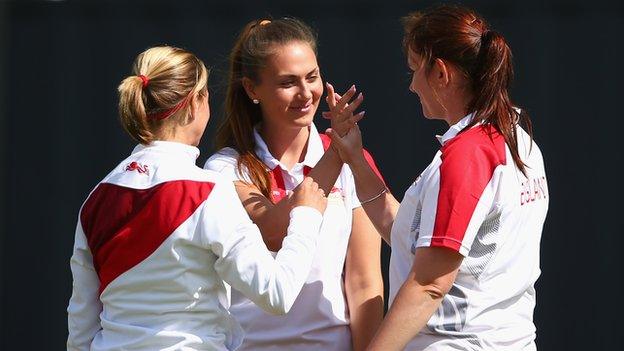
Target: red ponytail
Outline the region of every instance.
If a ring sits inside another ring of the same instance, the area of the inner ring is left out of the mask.
[[[504,138],[509,147],[515,164],[526,175],[526,166],[518,154],[517,124],[523,125],[528,134],[532,136],[532,126],[528,116],[516,109],[509,96],[509,90],[513,77],[512,55],[511,50],[502,35],[490,29],[484,19],[473,11],[464,7],[457,6],[441,5],[422,12],[412,13],[404,19],[405,32],[404,43],[404,50],[412,50],[422,56],[430,68],[436,58],[451,62],[464,72],[469,81],[473,98],[467,107],[469,112],[473,112],[474,116],[469,128],[478,123],[494,127]]]

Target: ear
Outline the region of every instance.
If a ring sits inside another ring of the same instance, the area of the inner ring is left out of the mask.
[[[444,61],[442,59],[436,58],[434,62],[433,61],[433,66],[431,72],[431,76],[432,82],[436,85],[434,86],[443,87],[448,86],[451,80],[451,73],[450,66]]]
[[[242,77],[242,84],[248,96],[251,100],[255,99],[259,99],[256,93],[256,84],[250,79],[246,77]]]
[[[205,101],[204,100],[208,98],[207,93],[205,94],[197,93],[191,98],[190,105],[190,113],[188,117],[188,123],[192,123],[194,120],[196,115],[199,114],[203,103],[205,103]]]

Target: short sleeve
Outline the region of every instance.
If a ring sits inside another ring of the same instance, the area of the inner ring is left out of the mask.
[[[488,142],[459,143],[442,148],[441,157],[441,164],[437,171],[432,173],[428,179],[424,179],[420,233],[416,243],[416,247],[445,247],[457,251],[464,256],[467,256],[478,231],[489,214],[493,211],[495,199],[502,172],[502,167],[505,163],[505,145],[502,137],[496,137]]]

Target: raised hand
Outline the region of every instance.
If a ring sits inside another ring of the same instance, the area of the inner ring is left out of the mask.
[[[354,123],[354,125],[347,133],[347,134],[341,137],[338,133],[331,128],[326,131],[326,134],[332,139],[332,147],[336,150],[343,161],[344,162],[350,165],[356,160],[363,157],[363,149],[361,133],[358,125]]]
[[[316,209],[323,214],[327,205],[327,199],[324,192],[311,177],[305,177],[302,183],[299,184],[293,191],[289,199],[292,208],[299,206],[308,206]]]
[[[355,85],[353,85],[341,96],[335,92],[334,88],[330,83],[326,83],[327,91],[326,101],[329,107],[330,111],[321,113],[323,117],[331,120],[331,128],[341,136],[346,135],[349,130],[360,120],[364,117],[365,111],[362,111],[354,115],[355,110],[360,106],[364,98],[361,92],[355,99],[351,100],[355,95],[357,91]]]

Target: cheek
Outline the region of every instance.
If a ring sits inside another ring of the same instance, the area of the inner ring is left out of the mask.
[[[314,82],[310,89],[312,93],[314,102],[317,102],[323,94],[324,93],[324,89],[322,81],[319,79],[315,82]]]
[[[288,89],[278,89],[266,95],[266,96],[263,100],[265,106],[274,109],[282,109],[288,106],[292,100],[294,94]]]

